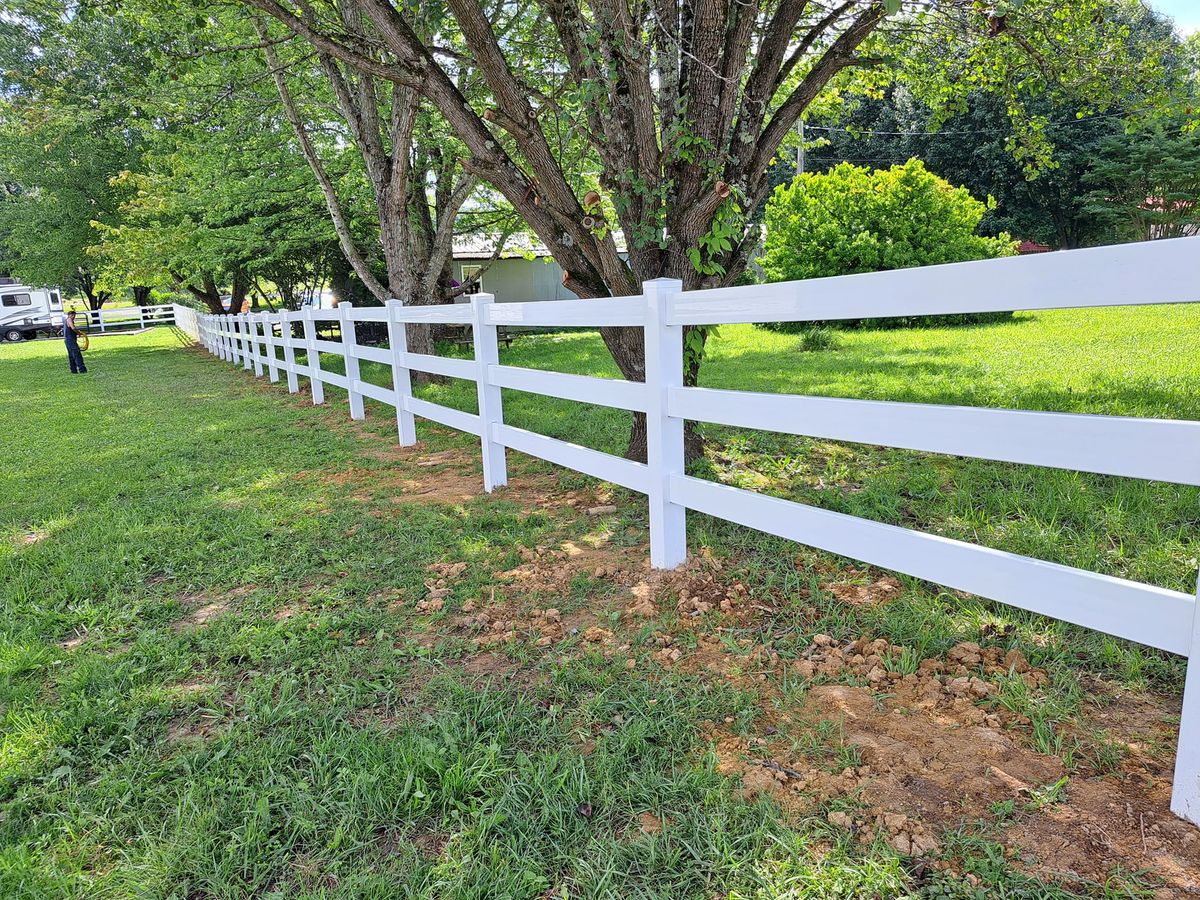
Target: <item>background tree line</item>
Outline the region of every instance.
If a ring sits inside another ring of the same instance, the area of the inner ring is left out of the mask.
[[[371,303],[395,295],[410,303],[446,302],[464,288],[449,277],[454,236],[529,231],[564,267],[567,286],[584,298],[635,294],[647,278],[674,277],[690,289],[738,282],[759,248],[761,208],[787,171],[801,117],[829,137],[828,145],[808,151],[814,165],[832,164],[836,156],[894,161],[922,155],[932,170],[998,202],[984,227],[1071,246],[1094,239],[1092,220],[1114,233],[1130,234],[1128,201],[1143,185],[1119,191],[1092,165],[1086,191],[1075,191],[1071,156],[1125,134],[1173,141],[1185,135],[1195,91],[1194,51],[1137,0],[953,0],[933,5],[912,0],[535,0],[529,2],[344,0],[24,0],[0,4],[0,178],[6,186],[0,229],[8,269],[26,280],[75,286],[95,304],[124,289],[184,291],[216,313],[243,301],[293,305],[316,284],[331,282],[339,296]],[[636,330],[611,328],[601,334],[625,377],[643,378],[642,338]],[[708,332],[687,332],[687,380],[698,377]],[[1148,174],[1165,214],[1184,208]],[[644,424],[635,416],[629,455],[644,451]],[[427,349],[429,337],[414,329],[415,347]],[[870,136],[851,146],[850,129]]]

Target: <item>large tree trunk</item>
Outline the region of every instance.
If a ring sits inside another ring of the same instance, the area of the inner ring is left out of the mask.
[[[245,270],[239,268],[234,271],[232,278],[230,312],[240,312],[245,301],[250,287],[250,282]]]
[[[150,305],[152,290],[151,286],[143,285],[134,285],[131,290],[135,304],[139,306],[146,306]]]
[[[84,295],[90,310],[98,312],[111,297],[110,292],[96,290],[94,277],[89,271],[81,269],[78,274],[78,283]]]
[[[202,287],[197,287],[189,281],[185,281],[176,275],[176,281],[196,299],[204,304],[213,315],[233,314],[239,311],[231,306],[228,310],[224,307],[219,290],[212,275],[206,273],[202,278]]]

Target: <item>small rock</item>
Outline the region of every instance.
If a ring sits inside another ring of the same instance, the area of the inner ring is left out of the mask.
[[[853,827],[853,819],[849,814],[843,811],[833,811],[827,817],[828,823],[840,828],[849,829]]]
[[[586,514],[589,516],[600,516],[612,514],[617,511],[617,507],[614,505],[600,505],[586,509]]]

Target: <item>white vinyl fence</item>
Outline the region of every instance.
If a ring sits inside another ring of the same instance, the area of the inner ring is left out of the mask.
[[[102,308],[99,310],[77,310],[77,321],[84,322],[92,329],[101,333],[117,330],[141,329],[155,325],[175,323],[176,310],[188,308],[170,304],[159,305]]]
[[[419,416],[481,437],[484,488],[488,492],[506,483],[506,450],[517,450],[637,491],[648,496],[652,565],[668,569],[681,565],[687,554],[685,511],[690,509],[835,553],[1185,656],[1200,651],[1200,620],[1196,596],[880,523],[706,481],[685,474],[683,437],[685,420],[1200,486],[1200,422],[1159,420],[809,397],[683,386],[683,328],[688,325],[780,321],[801,321],[1200,301],[1200,237],[788,283],[682,292],[678,281],[647,281],[643,296],[614,299],[493,304],[491,295],[476,295],[470,304],[409,308],[394,300],[383,307],[198,317],[194,323],[179,322],[212,353],[299,390],[298,377],[308,378],[314,403],[323,403],[327,384],[348,392],[351,417],[363,418],[365,397],[395,408],[400,444],[416,442],[414,419]],[[496,328],[500,326],[627,326],[645,330],[646,382],[638,383],[526,369],[500,364]],[[649,463],[638,463],[505,424],[502,405],[503,388],[646,413]],[[1200,664],[1188,668],[1172,806],[1178,815],[1200,824]],[[408,353],[405,329],[408,323],[457,323],[473,329],[474,361]],[[413,396],[409,380],[412,369],[474,381],[478,391],[479,414],[464,413]],[[389,348],[358,344],[355,325],[362,322],[386,324]],[[383,388],[360,378],[362,359],[391,367],[391,384]],[[321,353],[344,357],[345,375],[322,369]],[[342,341],[323,340],[317,327],[338,324]]]

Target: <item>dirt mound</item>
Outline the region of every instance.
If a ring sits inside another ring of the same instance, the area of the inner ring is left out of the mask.
[[[910,651],[882,639],[839,642],[818,634],[809,649],[791,667],[804,678],[842,678],[867,685],[821,684],[808,688],[801,702],[782,715],[764,710],[762,736],[736,737],[717,725],[709,735],[723,772],[741,776],[747,795],[767,794],[785,808],[808,814],[830,800],[849,807],[828,814],[829,821],[868,842],[881,837],[899,852],[914,856],[936,855],[941,833],[977,819],[999,822],[997,836],[1017,864],[1045,879],[1103,883],[1115,869],[1144,869],[1161,884],[1156,897],[1200,896],[1200,831],[1169,814],[1172,759],[1158,745],[1153,770],[1133,753],[1119,772],[1091,778],[1086,771],[1068,772],[1059,758],[1038,753],[1026,745],[1029,719],[992,704],[999,678],[1019,677],[1035,688],[1046,683],[1046,673],[1031,667],[1019,652],[962,643],[943,659],[914,660]],[[735,658],[714,642],[702,642],[688,660],[690,667],[725,674],[753,675],[748,660],[768,669],[774,661],[765,652]],[[841,751],[830,760],[797,753],[795,740],[784,740],[779,729],[829,730],[832,722]],[[1144,706],[1137,714],[1125,710],[1135,727],[1156,734],[1169,720],[1169,712],[1146,713]],[[1106,720],[1115,736],[1123,735],[1121,712],[1110,711]]]

